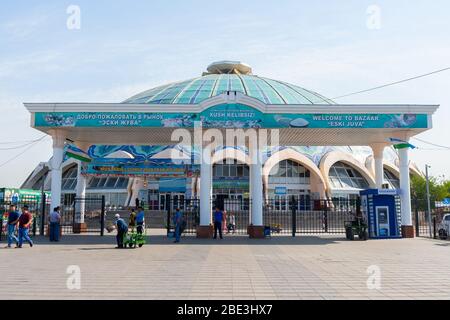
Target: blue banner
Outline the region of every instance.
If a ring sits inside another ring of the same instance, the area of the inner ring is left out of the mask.
[[[287,113],[265,114],[254,108],[239,104],[222,104],[208,109],[200,113],[163,113],[119,112],[76,112],[60,113],[56,112],[46,113],[34,113],[34,127],[84,127],[91,128],[114,127],[182,128],[193,128],[196,121],[201,121],[204,128],[238,128],[242,129],[255,128],[341,128],[345,129],[354,128],[365,128],[369,129],[384,128],[428,128],[428,115],[424,114],[322,114],[293,114]]]

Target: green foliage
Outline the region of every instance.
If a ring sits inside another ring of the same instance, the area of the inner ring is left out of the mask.
[[[426,207],[427,200],[426,181],[425,177],[417,176],[411,176],[411,194],[413,205],[419,207],[420,210],[424,210]],[[441,201],[445,198],[450,197],[450,181],[440,182],[434,177],[429,178],[430,184],[430,195],[432,207],[434,208],[434,201]]]
[[[445,198],[450,198],[450,180],[448,180],[444,182],[443,181],[442,186],[445,193],[446,193]]]

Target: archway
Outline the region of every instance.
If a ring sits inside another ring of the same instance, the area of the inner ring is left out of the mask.
[[[212,207],[218,207],[225,212],[225,222],[223,226],[224,233],[246,235],[250,220],[250,160],[243,150],[229,147],[215,152],[212,158]]]
[[[361,189],[375,188],[376,184],[374,179],[366,167],[351,155],[339,151],[335,151],[329,153],[322,158],[320,165],[320,170],[326,181],[328,198],[339,197],[343,197],[348,198],[358,194]]]
[[[270,174],[274,168],[280,163],[287,160],[295,162],[305,169],[305,173],[309,172],[309,189],[313,198],[318,199],[324,199],[326,196],[326,188],[325,179],[315,163],[310,159],[304,155],[292,149],[285,149],[278,152],[271,156],[266,162],[263,169],[263,176],[266,200],[270,199]],[[305,188],[298,188],[301,190]]]

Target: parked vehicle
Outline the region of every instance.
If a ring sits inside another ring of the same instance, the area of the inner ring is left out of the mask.
[[[447,215],[444,215],[443,219],[439,226],[439,238],[442,240],[447,240],[450,234],[450,214],[445,214]]]

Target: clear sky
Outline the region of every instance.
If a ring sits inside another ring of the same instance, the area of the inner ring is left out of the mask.
[[[209,0],[131,1],[82,0],[63,1],[3,0],[0,5],[0,115],[1,132],[0,145],[0,186],[18,187],[39,162],[49,160],[51,153],[51,139],[47,138],[7,165],[1,164],[26,149],[4,150],[14,146],[3,142],[30,140],[40,138],[43,134],[28,127],[31,119],[22,102],[120,102],[137,93],[158,85],[199,76],[210,62],[227,59],[242,60],[252,65],[255,74],[289,82],[318,92],[330,98],[450,66],[450,2],[446,0],[422,0],[370,1],[358,0],[298,1],[234,1],[218,2]],[[440,111],[434,116],[434,129],[418,137],[442,145],[450,146],[450,71],[430,77],[369,93],[338,100],[339,103],[382,103],[441,104]],[[412,159],[422,168],[427,162],[432,166],[431,173],[436,176],[444,174],[450,179],[450,150],[427,150],[436,148],[417,142],[422,149],[412,151]],[[81,29],[75,30],[67,29],[67,7],[77,5],[81,10]],[[370,8],[374,5],[380,10],[379,20]]]

